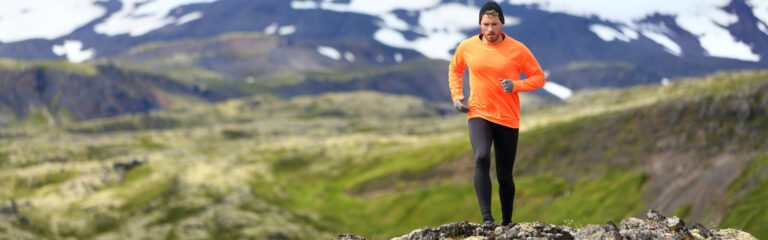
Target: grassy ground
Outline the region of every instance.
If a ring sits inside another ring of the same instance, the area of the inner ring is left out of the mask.
[[[765,206],[765,200],[768,196],[768,154],[762,154],[751,160],[739,177],[731,183],[728,193],[724,202],[728,203],[727,207],[730,211],[726,215],[720,225],[725,227],[741,229],[750,233],[759,238],[763,238],[768,237],[768,230],[763,227],[768,221],[768,210]]]
[[[94,65],[85,63],[74,63],[66,61],[45,60],[31,61],[20,60],[0,58],[0,70],[8,70],[19,71],[31,68],[38,67],[45,69],[54,69],[66,71],[76,73],[82,75],[91,76],[95,75],[98,71]]]
[[[90,121],[24,125],[0,131],[0,237],[19,239],[58,238],[130,239],[143,238],[183,239],[196,238],[279,238],[302,239],[333,238],[337,233],[348,232],[378,239],[402,235],[416,228],[460,221],[481,221],[470,175],[460,169],[472,166],[464,116],[440,116],[447,107],[415,98],[369,92],[355,92],[283,99],[265,94],[211,105],[200,102],[180,102],[171,109],[145,114]],[[584,137],[594,125],[615,123],[616,135],[626,134],[641,123],[635,116],[654,116],[653,106],[679,101],[740,93],[765,82],[767,72],[731,72],[660,86],[579,93],[563,105],[524,110],[520,148],[525,148],[515,173],[517,189],[514,221],[540,221],[577,227],[635,216],[650,208],[647,195],[651,175],[629,165],[617,164],[573,140]],[[766,225],[764,198],[767,191],[765,156],[757,154],[731,184],[716,210],[726,213],[720,226],[742,228],[761,238],[767,237],[760,227]],[[578,168],[565,151],[584,152],[579,158],[595,158],[595,169],[578,169],[581,174],[567,174],[567,168]],[[633,154],[631,137],[611,148],[599,149],[604,156],[619,156],[625,151]],[[142,164],[129,169],[117,168],[114,164],[137,161]],[[496,219],[500,218],[498,198],[494,192],[493,208]],[[523,171],[528,166],[550,166],[552,170]],[[737,151],[754,151],[762,146],[757,144]],[[399,103],[382,109],[380,102]],[[613,140],[596,136],[596,142]],[[536,145],[550,146],[538,152]],[[749,123],[762,126],[758,120]]]

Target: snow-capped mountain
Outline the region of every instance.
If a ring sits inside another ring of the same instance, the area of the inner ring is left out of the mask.
[[[98,58],[109,58],[122,54],[133,47],[152,42],[213,37],[228,32],[259,32],[285,39],[287,48],[294,45],[315,49],[318,55],[342,63],[336,70],[348,70],[372,64],[395,64],[418,58],[449,60],[456,45],[462,40],[479,32],[477,21],[479,7],[484,1],[462,0],[383,1],[373,0],[72,0],[61,1],[31,0],[0,3],[0,57],[24,59],[48,59],[65,58],[75,62]],[[506,22],[504,32],[529,46],[550,76],[550,92],[566,98],[571,90],[593,87],[618,87],[650,83],[660,83],[674,77],[703,74],[719,70],[768,67],[768,0],[708,0],[696,1],[674,0],[624,1],[597,0],[583,1],[557,0],[512,0],[499,2],[504,10]]]

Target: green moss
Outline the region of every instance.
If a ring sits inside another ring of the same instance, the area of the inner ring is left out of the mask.
[[[48,120],[45,114],[40,111],[36,111],[36,112],[29,114],[25,120],[24,119],[25,124],[36,127],[39,127],[47,125],[48,121]]]
[[[604,164],[586,163],[591,159],[611,158],[620,155],[626,150],[624,145],[614,144],[618,142],[615,135],[605,135],[614,128],[594,129],[590,127],[602,118],[596,117],[587,117],[572,121],[549,125],[549,126],[521,133],[519,139],[517,159],[537,159],[522,165],[516,165],[515,171],[523,175],[534,175],[540,173],[550,173],[576,175],[580,175],[584,172],[605,171],[608,166]],[[577,165],[588,166],[589,169],[571,167]],[[588,135],[589,141],[583,141]],[[613,144],[606,144],[609,140]]]
[[[768,223],[768,209],[766,209],[765,200],[768,199],[768,179],[754,189],[746,196],[737,201],[731,208],[723,220],[720,224],[720,228],[734,228],[743,230],[748,232],[759,239],[764,239],[768,238],[768,231],[765,227]]]
[[[381,156],[374,162],[370,165],[354,167],[346,171],[358,173],[340,181],[346,185],[345,188],[350,189],[358,187],[388,176],[394,174],[407,178],[413,178],[419,176],[439,163],[449,160],[457,159],[471,152],[471,145],[466,142],[466,139],[452,139],[413,149],[406,150],[390,155]]]
[[[24,197],[34,195],[37,190],[43,187],[50,185],[58,184],[66,181],[76,176],[76,174],[68,171],[62,172],[54,172],[32,177],[25,178],[19,177],[11,178],[7,178],[4,180],[11,188],[11,196],[1,196],[4,197],[22,198]]]
[[[242,226],[234,226],[230,224],[220,221],[219,212],[216,212],[212,218],[206,225],[208,231],[212,238],[213,239],[242,239],[243,237],[241,231]]]
[[[222,136],[226,139],[231,140],[237,139],[250,137],[252,135],[251,134],[245,131],[229,129],[225,129],[221,131]]]
[[[152,170],[148,166],[144,165],[136,167],[135,167],[131,169],[124,175],[123,180],[115,187],[122,187],[135,183],[139,181],[147,178],[152,174]]]
[[[196,215],[204,210],[204,208],[197,208],[177,207],[173,207],[166,211],[164,216],[155,221],[152,225],[172,224],[192,216]]]
[[[70,172],[54,172],[56,173],[51,173],[43,175],[40,177],[26,178],[18,179],[16,183],[16,188],[23,188],[34,189],[42,187],[46,185],[53,184],[57,184],[65,181],[73,177],[75,175]]]
[[[92,232],[97,234],[102,233],[109,232],[119,228],[123,223],[120,218],[110,214],[98,213],[93,216],[93,219],[90,221],[94,224],[92,227]]]
[[[326,178],[321,181],[311,176],[301,175],[301,180],[281,183],[279,188],[264,182],[255,183],[254,192],[267,200],[285,209],[316,212],[321,215],[324,222],[334,225],[334,231],[351,232],[378,239],[401,235],[416,228],[466,220],[480,222],[480,216],[471,179],[457,182],[447,182],[436,185],[425,185],[419,180],[426,171],[443,162],[461,158],[471,152],[470,144],[464,138],[460,138],[396,152],[390,155],[372,156],[372,160],[358,160],[366,164],[342,167],[343,176],[333,179]],[[518,192],[514,221],[537,220],[558,223],[566,219],[577,219],[579,225],[590,223],[602,224],[607,220],[617,221],[646,209],[641,196],[648,178],[645,174],[613,170],[595,179],[585,178],[572,184],[557,175],[539,175],[516,178]],[[375,191],[378,185],[385,186],[383,195],[374,198],[349,196],[348,191]],[[494,214],[500,219],[498,199],[494,189]],[[275,191],[282,192],[278,195],[262,194]],[[315,161],[323,161],[324,157],[311,158]],[[279,178],[289,177],[295,175],[286,175]]]
[[[2,166],[6,163],[5,162],[9,161],[10,157],[10,155],[9,153],[4,151],[0,151],[0,166]]]
[[[67,61],[40,61],[35,63],[43,68],[60,70],[68,72],[76,73],[81,75],[90,76],[94,76],[98,73],[98,69],[91,64],[83,63],[74,63]]]
[[[176,236],[176,232],[175,229],[171,228],[172,229],[169,229],[168,233],[165,237],[165,239],[169,240],[173,240],[180,239],[178,238],[180,237]]]
[[[350,232],[354,232],[364,236],[369,236],[373,239],[386,239],[408,233],[414,229],[427,226],[438,226],[442,224],[469,220],[475,222],[481,221],[473,184],[469,183],[449,183],[420,190],[398,194],[388,195],[374,199],[362,200],[361,210],[366,211],[368,216],[377,216],[372,219],[360,218],[348,222]],[[360,219],[366,219],[366,221],[360,221]]]
[[[164,75],[169,76],[182,82],[186,82],[187,84],[194,83],[189,81],[190,80],[198,79],[199,80],[211,79],[218,80],[223,78],[222,74],[199,67],[191,66],[176,66],[172,67],[165,68],[161,71],[155,72]]]
[[[561,178],[548,174],[542,174],[529,177],[518,177],[515,181],[520,187],[516,194],[520,198],[543,196],[559,196],[563,195],[572,188],[572,185]]]
[[[31,68],[40,67],[38,68],[48,69],[59,70],[78,74],[88,76],[93,76],[98,73],[98,69],[94,65],[86,63],[74,63],[67,61],[54,60],[34,61],[17,60],[13,59],[0,58],[0,70],[4,69],[11,70],[19,71]]]
[[[687,217],[690,212],[692,206],[691,205],[691,204],[686,203],[680,207],[674,212],[673,216],[677,216],[682,219]]]
[[[541,187],[552,188],[547,186],[558,181],[521,181],[518,187],[521,191],[520,201],[516,200],[516,207],[520,209],[515,211],[515,216],[513,220],[522,221],[541,221],[553,223],[561,222],[566,219],[575,219],[581,224],[602,224],[608,220],[618,222],[625,217],[632,216],[637,212],[644,210],[646,206],[642,199],[645,184],[648,179],[647,175],[640,173],[610,171],[595,180],[583,179],[573,184],[563,193],[538,195],[534,194],[526,194],[526,189],[533,189]],[[562,188],[553,188],[560,191]]]
[[[154,200],[164,197],[172,193],[172,179],[167,177],[149,182],[134,183],[140,185],[137,187],[132,187],[131,192],[123,192],[122,194],[125,200],[122,210],[129,211],[138,210],[138,209],[147,205]]]
[[[277,174],[281,175],[292,172],[296,172],[304,169],[309,166],[311,162],[322,158],[323,152],[319,151],[305,150],[307,151],[288,150],[283,151],[279,151],[283,153],[277,153],[278,157],[273,165],[273,171]]]
[[[147,52],[151,52],[165,47],[171,46],[175,44],[199,44],[200,40],[188,39],[183,40],[167,41],[159,41],[143,44],[132,48],[127,51],[130,55],[135,55]]]
[[[756,157],[745,167],[740,176],[735,179],[730,185],[728,191],[724,199],[732,201],[724,218],[720,223],[720,228],[734,228],[743,230],[748,232],[759,239],[768,239],[768,229],[764,228],[768,225],[768,208],[765,203],[765,199],[768,199],[768,153]]]
[[[139,114],[137,115],[124,116],[108,119],[102,119],[84,123],[77,126],[70,127],[68,131],[76,133],[90,133],[92,134],[103,133],[128,132],[155,129],[169,129],[181,126],[181,122],[179,119],[171,117],[155,116],[148,114]]]
[[[147,150],[152,151],[160,150],[165,149],[165,145],[153,141],[152,137],[148,135],[143,135],[145,136],[142,136],[137,139],[140,147]]]
[[[130,150],[130,146],[124,145],[115,144],[111,145],[88,145],[85,147],[85,151],[81,153],[82,155],[75,154],[74,159],[83,159],[98,160],[102,160],[128,153]]]
[[[427,226],[436,226],[447,223],[465,221],[477,222],[481,221],[473,184],[469,180],[458,182],[451,182],[425,187],[418,183],[413,186],[414,190],[390,193],[374,198],[350,197],[333,185],[321,184],[303,188],[286,188],[295,205],[283,207],[290,209],[308,209],[320,214],[326,223],[336,224],[335,231],[350,232],[378,239],[384,239],[402,235],[414,229]],[[543,221],[551,223],[559,223],[569,219],[577,219],[575,225],[602,224],[608,220],[618,221],[646,209],[642,197],[644,186],[648,179],[647,175],[639,173],[611,171],[596,179],[584,179],[575,183],[568,183],[561,178],[553,176],[520,177],[516,179],[517,191],[514,216],[513,221]],[[500,207],[498,201],[497,186],[494,181],[492,207],[495,218],[500,219]]]
[[[64,107],[59,107],[57,110],[56,116],[60,123],[65,124],[72,123],[77,121],[77,119],[68,108]]]
[[[39,236],[43,239],[53,239],[53,234],[49,226],[49,219],[45,217],[45,215],[35,212],[20,210],[20,217],[13,218],[10,222],[16,227],[20,230]]]

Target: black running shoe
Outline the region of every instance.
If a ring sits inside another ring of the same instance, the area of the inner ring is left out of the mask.
[[[507,226],[513,223],[509,220],[502,220],[500,224],[498,225],[503,226]]]
[[[495,225],[495,219],[494,221],[493,217],[485,217],[484,216],[482,225]]]

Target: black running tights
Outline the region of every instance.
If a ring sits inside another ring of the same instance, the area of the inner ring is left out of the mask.
[[[472,118],[468,120],[468,126],[470,139],[474,152],[474,156],[476,165],[474,175],[474,185],[481,212],[484,219],[492,219],[491,212],[491,195],[492,187],[490,175],[490,148],[493,141],[496,160],[496,172],[499,185],[499,192],[502,214],[502,221],[511,222],[515,189],[513,178],[513,167],[515,159],[518,139],[519,129],[511,128],[491,122],[481,118]]]

